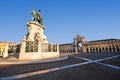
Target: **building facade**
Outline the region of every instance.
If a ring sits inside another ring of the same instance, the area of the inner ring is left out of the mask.
[[[18,43],[6,42],[0,41],[0,56],[4,56],[5,53],[8,53],[6,54],[10,53],[14,53],[16,50],[18,46]],[[7,54],[6,58],[8,56]]]
[[[92,52],[119,52],[120,50],[120,40],[118,39],[106,39],[104,40],[100,40],[90,41],[88,42],[83,44],[83,47],[86,48],[82,51],[85,52],[89,53]]]
[[[86,53],[92,53],[107,52],[120,52],[120,39],[107,39],[101,40],[87,41],[86,40],[84,36],[77,35],[74,39],[73,37],[73,42],[68,44],[60,44],[60,51],[59,49],[60,53],[81,53],[79,52]]]
[[[75,52],[74,49],[74,45],[73,47],[72,43],[68,43],[70,44],[61,44],[59,45],[59,49],[60,53],[74,53]]]

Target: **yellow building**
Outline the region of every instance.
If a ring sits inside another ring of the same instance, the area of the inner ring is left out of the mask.
[[[118,39],[107,39],[103,40],[100,40],[90,41],[83,44],[83,47],[86,49],[82,52],[88,52],[86,53],[93,52],[119,52],[120,50],[120,40]]]
[[[70,44],[61,44],[59,45],[59,49],[60,53],[74,53],[74,48],[72,44],[73,43],[68,43]]]
[[[0,56],[3,56],[3,54],[5,50],[6,45],[8,45],[8,53],[11,53],[15,51],[18,44],[19,43],[6,42],[0,41]]]
[[[79,52],[86,53],[91,53],[92,51],[92,53],[96,52],[94,53],[103,52],[120,52],[120,39],[107,39],[101,40],[87,41],[86,40],[84,36],[77,35],[73,40],[73,42],[68,44],[60,44],[59,49],[60,53],[81,53]]]

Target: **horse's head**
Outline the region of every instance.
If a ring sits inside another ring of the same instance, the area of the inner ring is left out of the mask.
[[[35,11],[33,10],[31,10],[31,14],[35,15]]]

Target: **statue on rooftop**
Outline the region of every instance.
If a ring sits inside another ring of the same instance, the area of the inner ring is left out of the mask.
[[[32,10],[31,13],[33,16],[32,20],[34,21],[38,21],[42,26],[42,19],[40,15],[40,10],[37,11],[39,12],[35,12],[35,10]]]

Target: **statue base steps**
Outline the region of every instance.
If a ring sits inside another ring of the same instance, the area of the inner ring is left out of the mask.
[[[57,52],[39,52],[41,53],[35,52],[29,52],[25,53],[21,53],[19,56],[19,60],[25,60],[38,59],[45,59],[52,58],[59,57],[59,53]]]

